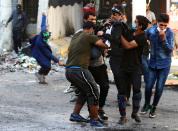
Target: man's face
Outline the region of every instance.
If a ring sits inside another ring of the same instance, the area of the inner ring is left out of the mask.
[[[95,25],[96,23],[96,16],[90,15],[89,15],[88,19],[85,21],[89,21],[94,23]]]
[[[19,14],[21,11],[21,6],[17,6],[16,9]]]
[[[122,19],[122,15],[118,13],[112,13],[111,18],[113,21],[121,21]]]
[[[137,19],[136,18],[134,22],[135,24],[135,29],[138,31],[143,31],[142,26],[143,25],[139,24],[139,20]]]
[[[167,28],[168,24],[169,23],[162,22],[158,22],[158,26],[160,29],[161,30],[165,30]]]

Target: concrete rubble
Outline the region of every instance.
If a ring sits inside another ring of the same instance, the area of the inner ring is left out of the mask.
[[[19,55],[19,56],[13,52],[8,52],[4,51],[6,52],[2,52],[0,56],[0,72],[5,72],[3,71],[10,72],[14,72],[18,70],[22,70],[26,72],[30,72],[29,73],[33,72],[38,69],[38,66],[36,60],[34,58],[27,56],[23,54]]]
[[[37,72],[40,67],[37,63],[36,60],[32,57],[28,56],[24,54],[22,54],[18,55],[13,52],[10,52],[4,51],[0,53],[0,73],[14,72],[19,71],[23,71],[29,73],[33,73]],[[61,70],[61,69],[58,65],[54,64],[52,64],[52,71],[56,72],[60,72]]]
[[[174,84],[174,86],[178,85],[178,72],[174,72],[169,74],[165,85],[168,86],[173,86]]]

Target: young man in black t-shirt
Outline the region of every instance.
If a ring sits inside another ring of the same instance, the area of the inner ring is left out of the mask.
[[[127,119],[126,118],[126,97],[128,89],[127,88],[127,83],[131,83],[133,87],[133,95],[132,99],[133,107],[131,117],[137,122],[141,122],[140,118],[137,113],[138,113],[140,107],[141,95],[141,89],[140,91],[141,85],[141,58],[143,50],[143,48],[147,43],[147,42],[144,31],[147,28],[148,22],[146,17],[138,15],[137,17],[136,15],[135,25],[136,23],[136,30],[133,35],[133,37],[136,42],[135,44],[133,43],[128,42],[122,35],[121,38],[121,43],[124,50],[123,54],[120,68],[119,81],[120,85],[118,98],[119,102],[119,110],[121,115],[120,124],[122,124],[126,123]]]

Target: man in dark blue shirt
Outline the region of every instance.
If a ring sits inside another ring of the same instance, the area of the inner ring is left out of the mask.
[[[145,103],[141,113],[145,115],[150,108],[150,112],[149,117],[152,118],[156,117],[156,115],[155,111],[161,97],[165,83],[166,80],[170,69],[171,63],[171,56],[173,49],[173,43],[174,39],[173,32],[170,28],[167,27],[169,22],[169,15],[162,13],[161,15],[160,13],[158,20],[158,24],[152,27],[146,31],[147,37],[150,42],[151,50],[150,57],[149,70],[148,79],[148,83],[146,84],[145,93]],[[156,90],[152,105],[151,107],[150,103],[152,92],[152,90],[155,84],[156,81]]]

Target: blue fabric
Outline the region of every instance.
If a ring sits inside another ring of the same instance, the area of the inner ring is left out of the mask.
[[[118,95],[117,97],[118,101],[119,111],[121,116],[126,116],[126,97],[123,95]]]
[[[88,122],[88,120],[84,118],[80,115],[78,114],[72,113],[70,117],[70,121],[81,122]]]
[[[146,33],[147,37],[150,42],[151,47],[150,60],[149,66],[152,68],[159,69],[161,69],[169,67],[171,63],[171,55],[173,48],[174,38],[173,31],[169,28],[167,28],[166,33],[166,39],[165,41],[161,41],[160,36],[159,38],[159,33],[157,29],[157,25],[156,25],[152,27],[146,31]]]
[[[156,69],[150,68],[149,71],[148,83],[146,84],[145,93],[145,103],[148,105],[150,105],[150,102],[152,94],[152,90],[155,84],[156,81],[156,90],[153,102],[153,106],[157,106],[158,103],[161,97],[164,87],[168,74],[170,70],[170,65],[169,67],[161,69]]]
[[[11,15],[9,19],[8,18],[8,23],[12,21],[12,26],[13,30],[22,30],[26,27],[27,21],[27,20],[26,16],[24,12],[19,13],[15,10],[14,10]]]
[[[66,66],[66,68],[76,69],[80,69],[80,67],[78,66]]]
[[[148,80],[149,66],[149,60],[148,56],[142,55],[142,66],[144,79],[145,84],[146,84]]]
[[[39,33],[41,34],[36,36],[31,40],[32,44],[32,56],[36,59],[40,66],[48,68],[52,67],[51,66],[51,60],[52,60],[57,63],[59,61],[54,55],[53,57],[52,51],[50,47],[47,43],[43,41],[41,33]]]
[[[90,121],[90,125],[94,127],[103,127],[103,124],[98,120],[91,119]]]
[[[46,19],[46,15],[42,15],[41,27],[41,31],[46,31],[47,30]]]

